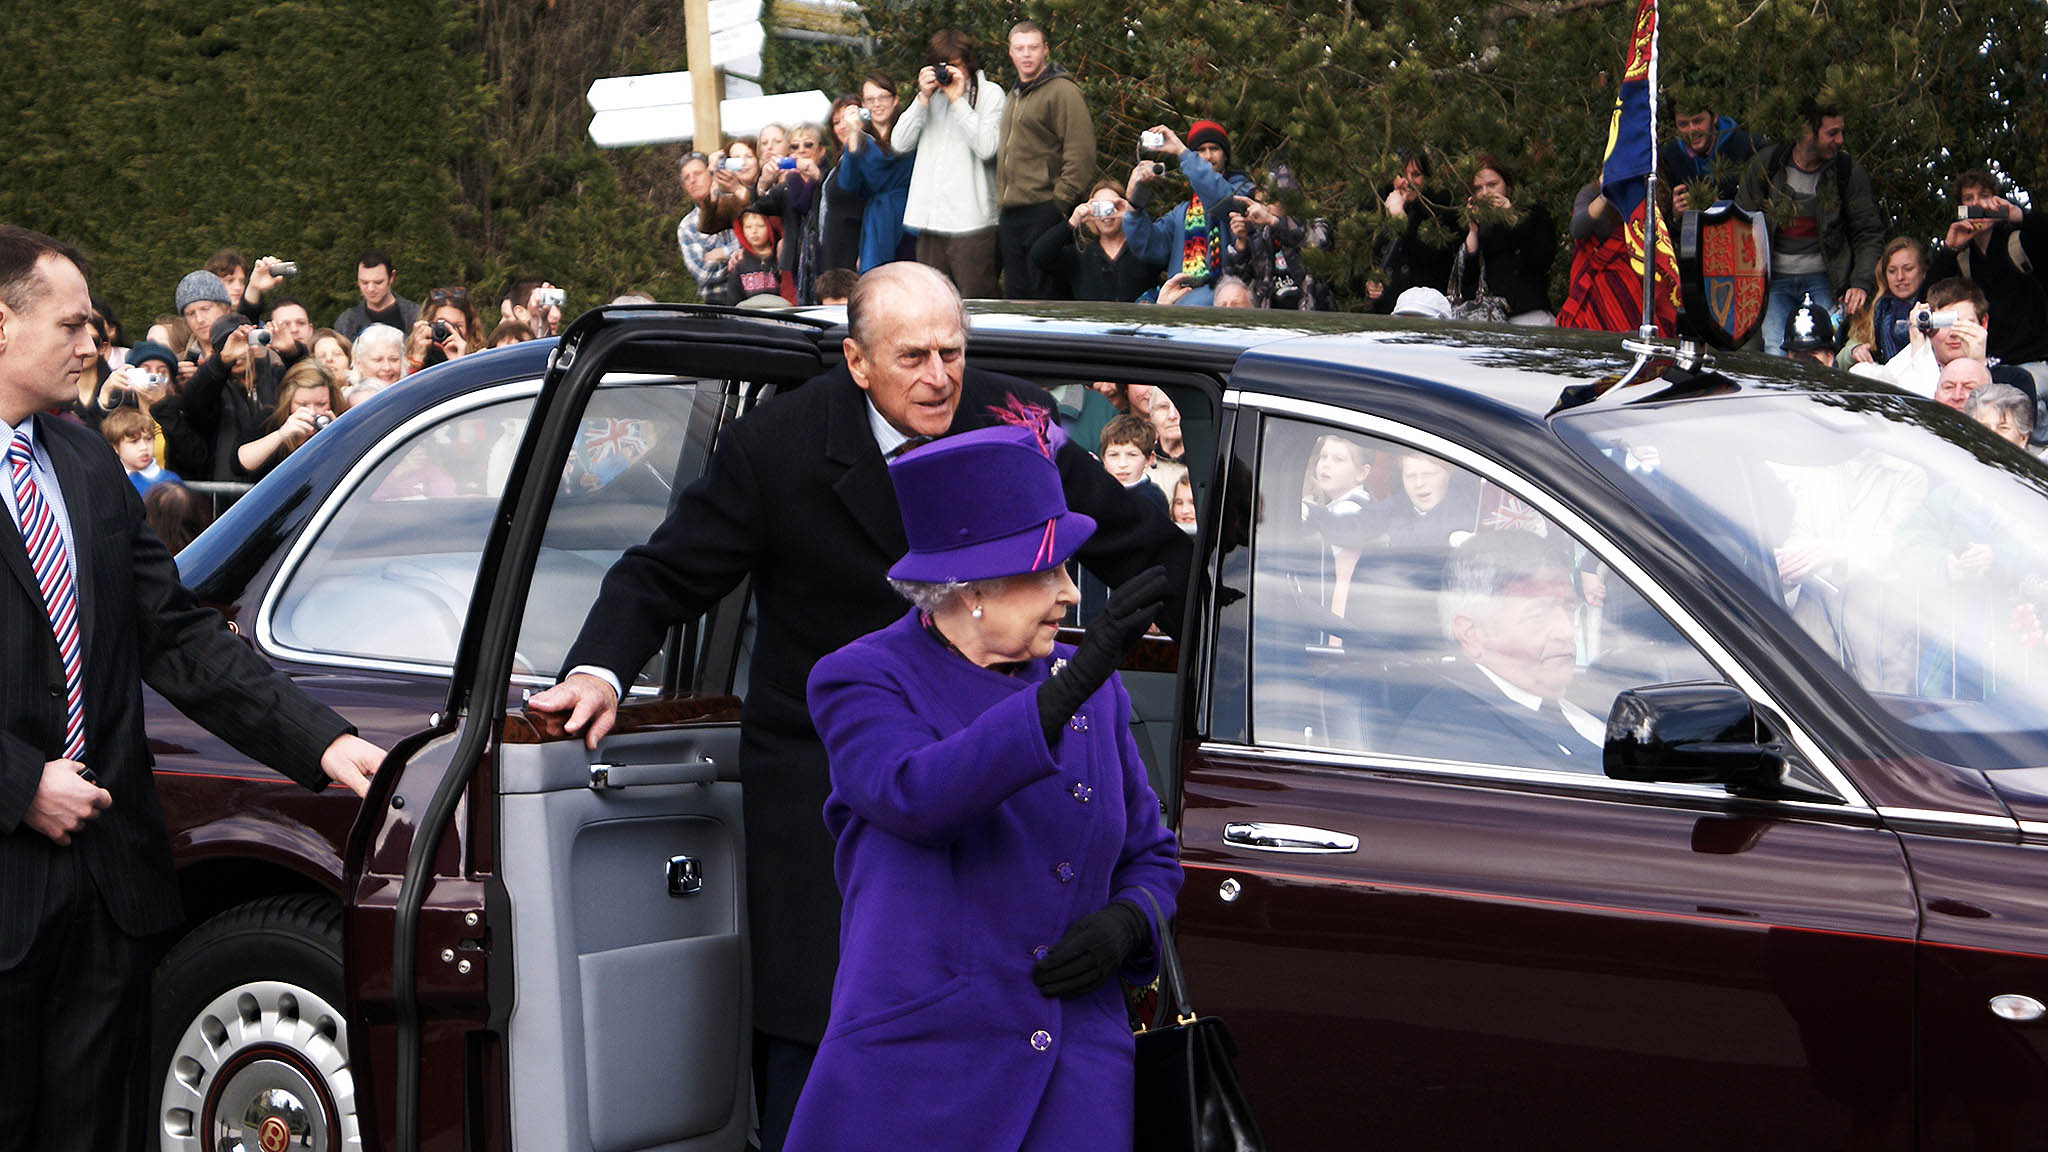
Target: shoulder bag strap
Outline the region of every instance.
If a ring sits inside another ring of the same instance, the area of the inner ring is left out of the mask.
[[[1161,996],[1153,1025],[1154,1029],[1163,1026],[1171,1004],[1180,1022],[1185,1023],[1194,1020],[1196,1014],[1189,1000],[1184,974],[1170,930],[1156,899],[1148,889],[1138,887],[1149,908],[1155,929],[1161,977]]]

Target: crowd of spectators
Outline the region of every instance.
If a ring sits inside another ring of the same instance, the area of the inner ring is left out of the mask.
[[[1552,291],[1561,236],[1548,206],[1520,195],[1512,163],[1481,155],[1468,179],[1447,183],[1425,146],[1405,151],[1391,189],[1371,206],[1384,222],[1365,277],[1336,285],[1311,272],[1304,251],[1333,247],[1330,222],[1289,215],[1297,184],[1286,162],[1246,165],[1224,123],[1157,124],[1139,134],[1128,171],[1098,171],[1097,131],[1082,91],[1035,22],[1022,21],[1007,36],[1010,86],[991,78],[973,38],[953,28],[933,32],[910,85],[878,72],[832,104],[826,123],[776,124],[681,158],[678,177],[690,203],[675,237],[704,301],[770,307],[843,302],[860,271],[909,258],[943,271],[970,298],[1144,302],[1165,306],[1325,310],[1342,306],[1415,317],[1634,329],[1626,308],[1587,306],[1579,260],[1617,245],[1621,223],[1592,175],[1574,203],[1569,232],[1574,271],[1562,302]],[[1851,124],[1841,108],[1808,98],[1796,139],[1770,142],[1686,89],[1667,101],[1672,117],[1659,156],[1664,212],[1731,199],[1769,221],[1773,273],[1758,343],[1769,352],[1810,357],[1960,405],[1974,380],[2027,400],[2030,432],[2048,417],[2048,218],[2009,199],[2001,177],[1973,170],[1954,181],[1955,221],[1934,246],[1891,230],[1848,143]],[[517,275],[498,295],[492,327],[467,285],[441,285],[408,298],[389,254],[366,247],[355,262],[358,301],[322,327],[289,289],[295,263],[223,250],[176,282],[171,304],[132,345],[104,303],[93,319],[102,354],[81,385],[75,414],[97,427],[117,411],[133,410],[106,432],[142,484],[255,481],[352,405],[418,370],[487,347],[554,335],[563,321],[564,292],[542,278]]]
[[[895,260],[916,260],[944,272],[968,298],[1145,302],[1162,305],[1330,309],[1334,294],[1302,263],[1304,247],[1332,247],[1329,222],[1292,220],[1281,200],[1296,186],[1284,163],[1274,165],[1262,184],[1232,158],[1229,129],[1216,121],[1154,125],[1133,142],[1141,158],[1121,176],[1097,171],[1097,134],[1077,80],[1054,59],[1043,27],[1026,20],[1011,28],[1006,46],[1014,82],[1008,89],[990,78],[970,35],[942,28],[926,40],[924,62],[908,88],[882,72],[864,77],[859,93],[834,100],[826,124],[766,125],[755,135],[727,139],[717,152],[689,151],[679,161],[678,178],[690,204],[677,228],[677,245],[704,301],[765,307],[822,303],[830,273],[859,273]],[[1170,184],[1180,193],[1161,214],[1150,210],[1156,191]]]
[[[380,249],[367,248],[355,262],[359,301],[319,328],[305,304],[282,290],[299,268],[292,262],[268,255],[251,263],[235,250],[223,250],[175,282],[169,311],[154,317],[143,339],[128,341],[111,306],[96,297],[91,321],[97,355],[69,412],[75,419],[98,429],[123,461],[159,534],[179,548],[205,526],[216,499],[260,479],[354,404],[414,372],[478,350],[554,334],[562,321],[565,293],[541,277],[515,276],[497,301],[498,324],[487,332],[467,286],[430,288],[419,303],[401,296],[392,259]],[[228,485],[196,494],[187,485]]]
[[[1329,221],[1291,219],[1285,206],[1297,184],[1284,161],[1257,170],[1233,156],[1229,126],[1208,119],[1141,131],[1128,171],[1098,171],[1098,135],[1081,87],[1055,58],[1043,27],[1027,19],[1008,32],[1009,88],[988,77],[978,45],[956,28],[933,32],[906,101],[893,78],[876,72],[832,105],[829,128],[771,125],[712,154],[685,154],[679,176],[692,205],[678,227],[678,244],[705,300],[766,306],[822,302],[821,276],[914,258],[947,274],[968,298],[1111,301],[1310,310],[1340,307],[1463,320],[1635,330],[1641,313],[1605,275],[1639,276],[1620,254],[1624,224],[1591,173],[1570,213],[1571,274],[1562,300],[1553,285],[1562,236],[1550,206],[1520,195],[1513,163],[1483,154],[1455,187],[1440,179],[1424,146],[1405,151],[1391,190],[1374,205],[1383,223],[1368,273],[1354,285],[1333,285],[1310,271],[1303,250],[1333,247]],[[1842,109],[1813,96],[1801,102],[1801,131],[1791,141],[1768,141],[1691,88],[1671,94],[1659,157],[1661,218],[1728,199],[1768,219],[1773,271],[1757,346],[1787,355],[1786,334],[1804,303],[1829,314],[1830,350],[1842,364],[1879,367],[1905,353],[1916,366],[1894,372],[1929,395],[1935,368],[1919,313],[1941,311],[1924,297],[1927,284],[1961,278],[1981,289],[1988,305],[1960,322],[1966,335],[1994,309],[2010,319],[1984,341],[1979,358],[2024,368],[2036,396],[2048,378],[2048,293],[2030,250],[2048,251],[2047,222],[2003,196],[1998,178],[1972,171],[1955,182],[1958,219],[1933,253],[1913,237],[1892,237],[1865,169],[1847,148],[1850,124]],[[750,198],[776,247],[773,276],[763,240],[727,231]],[[1655,323],[1668,330],[1676,313],[1676,292],[1660,300]],[[1179,192],[1163,210],[1151,202],[1167,186]]]

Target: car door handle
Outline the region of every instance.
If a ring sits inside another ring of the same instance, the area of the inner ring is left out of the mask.
[[[626,764],[594,762],[589,765],[588,787],[594,792],[604,792],[632,786],[648,786],[690,783],[709,783],[717,779],[717,765],[711,757],[703,756],[686,760],[641,764]]]
[[[1287,824],[1260,822],[1233,822],[1226,824],[1223,839],[1228,844],[1269,852],[1313,854],[1320,853],[1351,853],[1358,851],[1359,841],[1355,835],[1318,828]]]

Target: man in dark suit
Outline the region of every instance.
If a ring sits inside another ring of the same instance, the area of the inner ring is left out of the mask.
[[[130,1074],[146,1037],[153,939],[181,920],[178,886],[146,748],[140,687],[143,681],[243,752],[316,789],[333,779],[362,793],[383,756],[334,713],[303,696],[180,586],[172,558],[145,524],[142,507],[116,456],[92,431],[47,414],[76,398],[78,374],[91,362],[90,300],[81,257],[67,246],[25,229],[0,225],[0,551],[0,638],[7,669],[0,677],[0,1150],[106,1149],[140,1146],[141,1077]]]
[[[1564,698],[1576,671],[1575,595],[1569,551],[1544,538],[1514,529],[1480,532],[1450,555],[1440,596],[1440,615],[1463,660],[1443,671],[1443,681],[1420,700],[1395,735],[1394,751],[1490,764],[1600,773],[1605,723]]]
[[[888,264],[863,275],[850,298],[845,364],[766,404],[723,433],[706,476],[690,487],[647,543],[628,551],[611,570],[566,662],[572,674],[529,701],[529,709],[559,714],[594,747],[612,725],[621,682],[646,663],[671,625],[700,615],[751,573],[760,630],[743,717],[741,769],[749,854],[747,875],[757,1030],[766,1041],[762,1148],[777,1149],[826,1022],[836,961],[840,903],[831,868],[833,844],[821,817],[829,786],[825,756],[806,706],[805,680],[818,658],[901,617],[909,605],[886,584],[886,570],[908,550],[885,460],[910,445],[1002,421],[1055,421],[1056,402],[1026,382],[965,368],[966,317],[952,283],[924,265]],[[1160,619],[1177,626],[1191,552],[1188,538],[1153,507],[1127,492],[1079,445],[1064,442],[1056,458],[1069,506],[1095,518],[1099,528],[1078,559],[1112,586],[1156,564],[1167,565],[1177,594]]]

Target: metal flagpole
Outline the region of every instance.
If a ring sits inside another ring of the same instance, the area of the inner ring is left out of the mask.
[[[1657,148],[1656,139],[1658,46],[1660,14],[1655,0],[1650,0],[1652,14],[1648,74],[1648,134],[1651,163],[1645,186],[1645,227],[1643,247],[1642,300],[1642,316],[1638,333],[1639,339],[1647,341],[1656,337],[1655,294],[1658,221],[1659,217],[1656,190],[1658,185],[1656,168]]]

